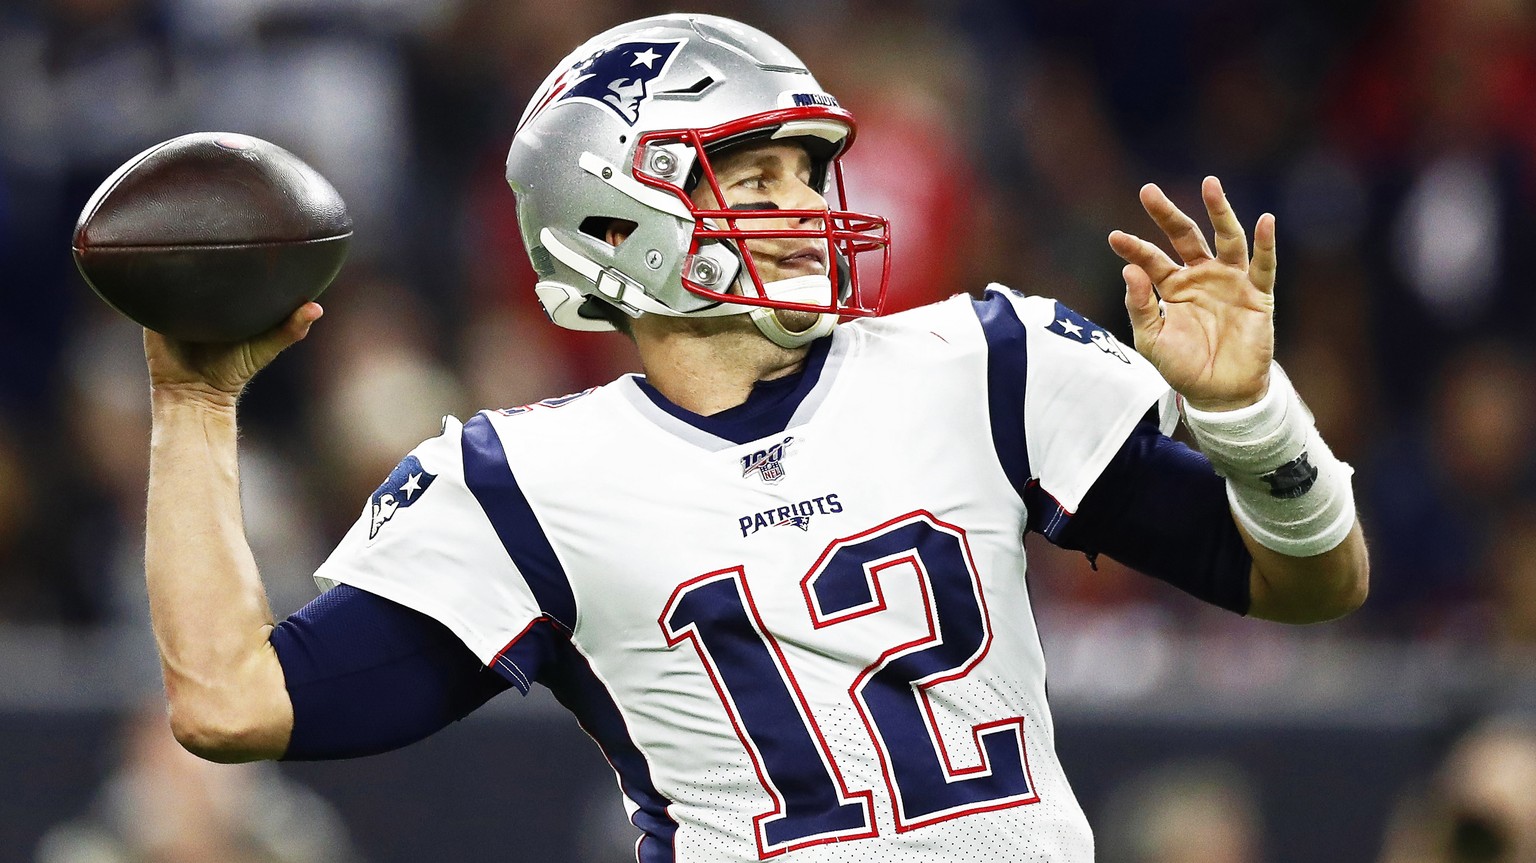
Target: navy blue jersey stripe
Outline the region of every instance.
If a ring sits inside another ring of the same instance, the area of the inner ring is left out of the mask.
[[[1025,432],[1025,396],[1028,360],[1026,331],[1010,301],[1002,294],[989,291],[983,299],[972,301],[988,345],[987,375],[988,403],[993,445],[1005,474],[1021,499],[1025,498],[1030,478],[1030,469]]]
[[[656,788],[647,759],[635,743],[611,693],[593,671],[587,659],[567,639],[559,653],[558,660],[542,680],[559,702],[574,715],[582,729],[596,742],[617,775],[622,791],[639,806],[630,819],[644,834],[637,853],[639,863],[671,863],[675,862],[674,838],[678,825],[668,812],[671,801]]]
[[[743,404],[709,416],[696,414],[672,403],[643,378],[635,379],[639,387],[658,408],[692,426],[720,438],[740,445],[785,431],[790,425],[799,407],[815,387],[822,374],[832,343],[831,336],[812,341],[802,370],[794,374],[774,380],[757,382]]]
[[[502,443],[486,415],[480,413],[463,426],[462,443],[465,483],[478,501],[512,560],[523,576],[540,607],[549,617],[569,631],[575,629],[577,613],[575,601],[567,576],[544,531],[510,469]]]

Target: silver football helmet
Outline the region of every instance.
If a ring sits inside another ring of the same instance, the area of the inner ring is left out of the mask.
[[[791,347],[828,333],[838,317],[877,315],[883,303],[890,265],[888,224],[883,218],[845,211],[839,160],[855,137],[855,119],[819,86],[801,61],[779,42],[757,29],[718,16],[673,14],[630,22],[593,37],[562,61],[542,84],[521,118],[508,155],[505,175],[515,193],[522,235],[537,276],[536,297],[555,324],[576,330],[612,330],[614,310],[625,315],[709,316],[748,313],[769,338]],[[725,201],[708,157],[724,148],[759,138],[795,141],[805,146],[813,161],[812,183],[830,203],[826,210],[699,209],[689,196],[698,183],[710,183],[717,201]],[[820,238],[830,251],[827,276],[804,276],[765,283],[744,247],[747,239]],[[778,323],[775,308],[819,313],[815,327],[791,333]],[[618,222],[635,226],[617,246],[607,241],[607,227]],[[877,259],[861,278],[858,257],[870,251]]]

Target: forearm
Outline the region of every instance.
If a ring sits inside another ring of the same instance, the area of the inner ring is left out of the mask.
[[[281,756],[293,721],[281,666],[267,638],[273,623],[257,568],[244,533],[239,495],[234,405],[187,392],[156,390],[152,396],[153,426],[146,521],[146,576],[153,625],[176,737],[190,750],[214,761],[240,761]]]
[[[1266,547],[1258,542],[1239,524],[1239,529],[1253,558],[1250,586],[1252,598],[1250,616],[1278,622],[1300,624],[1319,622],[1336,618],[1354,611],[1364,602],[1368,588],[1368,556],[1363,531],[1357,520],[1344,540],[1334,548],[1313,557],[1292,557]]]
[[[1185,421],[1196,441],[1225,479],[1231,513],[1253,558],[1250,585],[1252,616],[1289,623],[1307,623],[1333,619],[1355,610],[1365,601],[1369,579],[1367,550],[1354,503],[1351,468],[1335,456],[1315,428],[1310,415],[1279,365],[1272,365],[1267,392],[1254,403],[1230,411],[1208,412],[1185,405]]]

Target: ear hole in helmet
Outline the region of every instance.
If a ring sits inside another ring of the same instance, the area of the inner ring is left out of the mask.
[[[601,216],[591,216],[582,221],[579,228],[581,232],[610,244],[616,247],[633,234],[638,227],[636,222],[615,217]]]

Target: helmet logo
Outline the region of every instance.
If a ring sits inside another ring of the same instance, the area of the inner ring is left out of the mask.
[[[666,70],[687,39],[653,41],[626,41],[605,48],[576,63],[555,81],[548,96],[540,101],[541,107],[570,99],[601,105],[612,111],[632,127],[638,120],[640,106],[651,97],[650,87]]]

